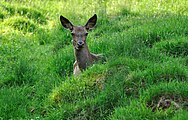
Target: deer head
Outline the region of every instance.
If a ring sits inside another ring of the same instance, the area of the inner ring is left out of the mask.
[[[72,35],[73,41],[73,45],[75,49],[75,50],[79,50],[85,47],[86,43],[86,40],[88,33],[89,30],[95,27],[97,20],[97,16],[95,13],[94,16],[91,17],[85,25],[86,26],[75,26],[66,18],[62,16],[60,16],[60,20],[63,27],[70,30]]]

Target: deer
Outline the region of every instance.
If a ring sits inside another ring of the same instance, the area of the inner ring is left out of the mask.
[[[101,54],[95,54],[90,52],[87,44],[86,41],[87,35],[88,37],[88,32],[95,27],[97,20],[97,16],[95,13],[87,22],[84,26],[75,26],[66,18],[61,15],[60,18],[61,23],[63,27],[69,30],[70,30],[72,37],[72,42],[74,50],[75,61],[73,67],[73,75],[76,76],[80,74],[83,71],[95,62],[101,59]]]

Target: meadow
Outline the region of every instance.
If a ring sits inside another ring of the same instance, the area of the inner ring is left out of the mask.
[[[20,119],[35,120],[39,119],[54,120],[66,119],[75,120],[84,120],[88,119],[95,120],[166,120],[186,120],[188,117],[188,0],[1,0],[0,3],[0,120],[22,120]],[[97,24],[94,30],[90,31],[87,38],[87,43],[91,52],[103,54],[105,61],[101,61],[91,66],[78,77],[73,77],[74,50],[71,42],[72,38],[70,32],[62,27],[59,18],[62,15],[69,19],[75,25],[84,25],[90,17],[97,13],[98,19]]]

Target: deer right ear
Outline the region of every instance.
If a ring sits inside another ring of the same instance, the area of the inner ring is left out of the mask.
[[[85,26],[86,29],[89,30],[95,27],[97,20],[97,15],[95,13],[94,16],[91,17],[88,21]]]
[[[67,29],[71,30],[72,31],[73,30],[73,26],[71,22],[66,18],[62,16],[60,16],[60,19],[62,26],[66,28]]]

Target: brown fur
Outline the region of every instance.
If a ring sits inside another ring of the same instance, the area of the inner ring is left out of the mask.
[[[62,16],[60,16],[60,20],[63,26],[71,31],[73,40],[74,52],[76,60],[73,66],[74,71],[73,72],[74,75],[77,75],[81,73],[81,71],[85,70],[88,66],[93,64],[96,61],[100,59],[100,55],[97,55],[89,52],[88,46],[86,42],[86,38],[89,30],[93,28],[95,26],[97,19],[96,13],[94,16],[89,19],[85,26],[73,26],[71,22],[67,19]]]

